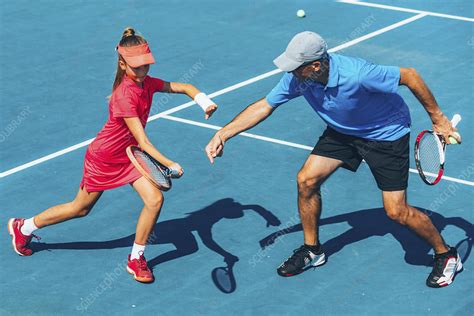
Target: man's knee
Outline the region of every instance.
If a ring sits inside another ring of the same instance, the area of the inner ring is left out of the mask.
[[[300,191],[317,191],[319,190],[321,185],[325,178],[322,174],[310,174],[303,169],[298,172],[297,179],[297,181],[298,187]]]
[[[405,204],[400,204],[398,205],[386,206],[385,208],[387,216],[392,220],[402,225],[406,225],[407,223],[407,219],[412,215],[411,213],[411,209]]]

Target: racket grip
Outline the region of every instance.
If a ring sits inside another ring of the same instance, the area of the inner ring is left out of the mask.
[[[179,177],[179,171],[174,169],[169,169],[168,173],[170,177],[175,178]]]
[[[462,119],[461,115],[457,114],[455,114],[452,119],[451,122],[453,127],[456,127],[461,120]]]

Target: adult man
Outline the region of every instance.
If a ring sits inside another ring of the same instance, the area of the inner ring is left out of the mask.
[[[276,269],[280,276],[292,276],[303,272],[307,267],[322,265],[325,261],[325,255],[319,241],[318,226],[321,210],[320,186],[337,168],[342,167],[355,172],[362,160],[366,161],[381,191],[386,212],[391,219],[410,228],[435,249],[435,262],[434,267],[426,282],[429,287],[440,287],[448,285],[452,282],[456,273],[462,269],[462,264],[455,248],[447,246],[427,215],[410,206],[406,200],[409,165],[409,148],[410,114],[407,106],[397,91],[399,85],[406,85],[425,108],[433,123],[433,129],[447,139],[452,136],[460,140],[450,122],[442,112],[428,87],[414,69],[372,64],[362,59],[327,53],[327,44],[317,33],[303,32],[296,35],[289,43],[284,53],[274,60],[278,68],[286,72],[280,81],[266,97],[249,106],[224,127],[216,133],[207,146],[206,151],[211,162],[223,153],[224,143],[232,137],[254,126],[268,117],[279,105],[302,95],[328,126],[299,172],[297,177],[298,189],[298,206],[304,234],[304,244]]]

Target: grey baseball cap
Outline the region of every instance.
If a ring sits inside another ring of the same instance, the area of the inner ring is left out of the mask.
[[[272,62],[280,69],[287,72],[293,71],[305,63],[317,60],[325,56],[327,52],[327,43],[319,34],[308,31],[307,31],[296,34],[289,43],[285,51]]]

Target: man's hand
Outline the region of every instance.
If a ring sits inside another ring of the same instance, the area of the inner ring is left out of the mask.
[[[250,105],[239,114],[229,123],[217,132],[206,147],[205,150],[208,157],[211,163],[214,163],[214,158],[223,155],[224,142],[228,140],[242,132],[251,128],[267,118],[273,112],[274,108],[269,105],[265,98],[263,98],[258,101]]]
[[[214,158],[222,156],[224,147],[224,142],[219,135],[219,133],[216,133],[213,138],[212,138],[208,144],[205,149],[207,155],[211,163],[214,163]]]
[[[208,120],[217,109],[217,105],[213,104],[206,108],[205,113],[205,119]]]
[[[456,139],[458,143],[461,143],[461,138],[459,134],[458,135],[457,130],[454,126],[453,128],[451,121],[443,114],[438,118],[434,120],[433,121],[433,131],[439,135],[441,135],[446,143],[446,144],[450,144],[449,137],[452,137]]]

